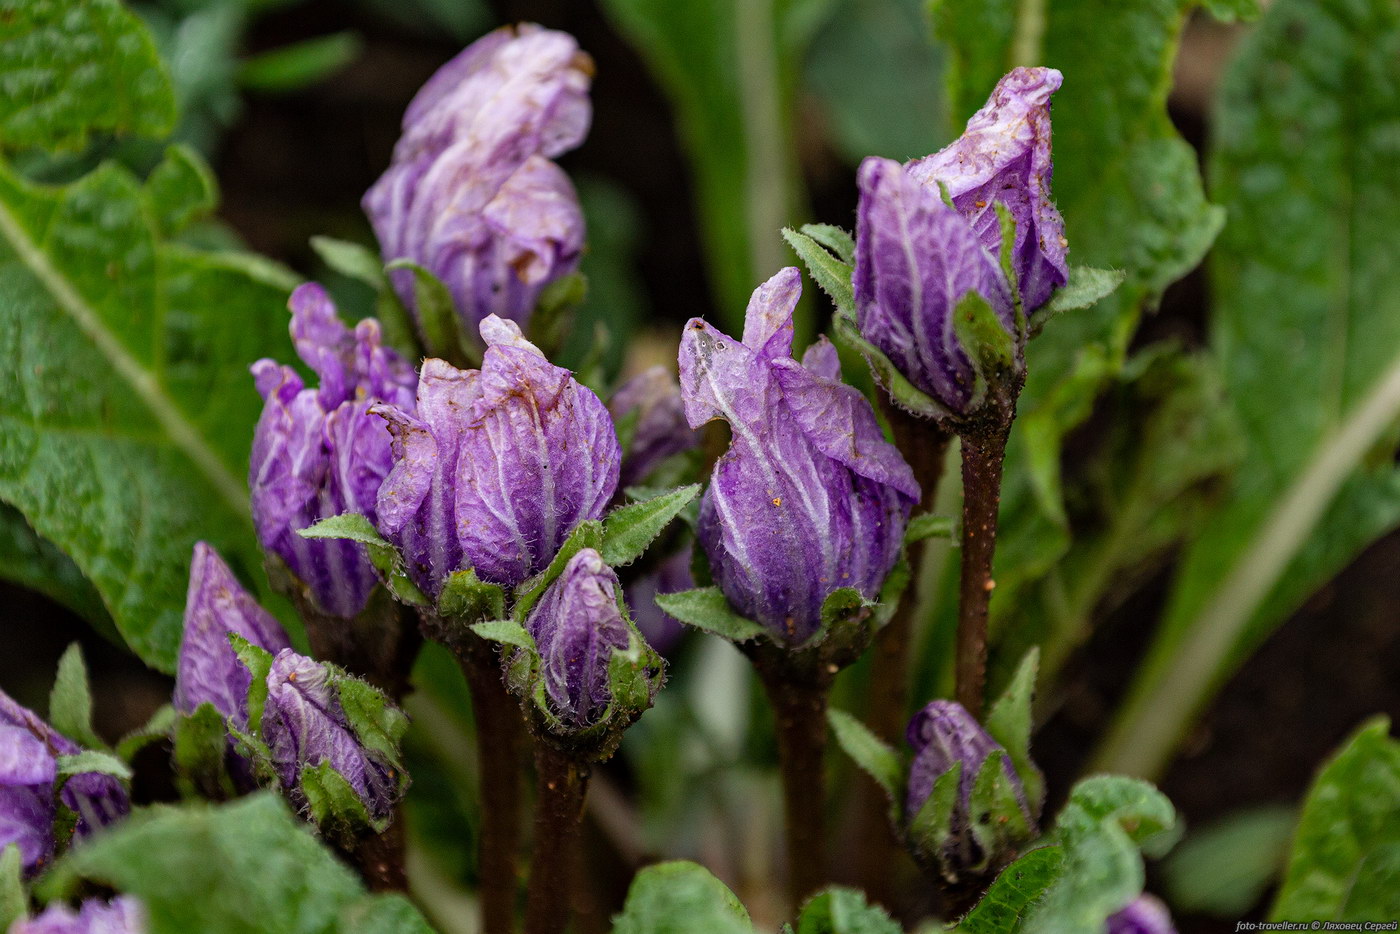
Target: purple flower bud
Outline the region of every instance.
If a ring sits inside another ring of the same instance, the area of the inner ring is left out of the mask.
[[[686,421],[685,410],[677,380],[667,368],[658,364],[633,377],[616,390],[607,406],[614,420],[620,420],[632,412],[637,414],[630,444],[622,462],[620,484],[624,488],[640,482],[666,458],[698,446],[698,436]]]
[[[629,644],[629,629],[618,606],[619,578],[595,550],[587,548],[576,554],[531,611],[525,625],[537,643],[547,695],[560,719],[573,727],[586,727],[602,716],[610,701],[609,667],[614,649],[625,650]]]
[[[1012,257],[1024,308],[1028,315],[1045,303],[1053,291],[1068,281],[1064,224],[1051,196],[1052,171],[1050,102],[1064,79],[1056,69],[1018,67],[1003,77],[982,109],[970,119],[962,136],[943,150],[907,164],[909,173],[936,194],[942,182],[957,210],[970,224],[992,255],[999,255],[1002,239],[994,205],[1003,202],[1016,222],[1016,237]]]
[[[1108,918],[1106,934],[1176,934],[1176,930],[1167,907],[1158,899],[1152,895],[1144,894],[1139,896],[1125,908]]]
[[[377,407],[393,434],[393,469],[378,493],[378,522],[381,533],[400,548],[417,585],[435,596],[450,573],[472,566],[482,580],[513,587],[544,568],[579,521],[600,517],[617,486],[620,454],[612,422],[602,402],[567,370],[550,364],[513,323],[493,316],[483,321],[480,332],[487,346],[481,370],[461,371],[436,358],[425,361],[419,386],[416,416],[392,406]]]
[[[393,768],[361,744],[344,713],[329,668],[290,649],[282,649],[275,657],[267,677],[268,694],[261,722],[262,738],[270,749],[272,762],[285,789],[297,793],[302,770],[326,762],[350,784],[374,820],[388,816],[401,793]]]
[[[897,449],[885,441],[868,401],[857,390],[841,383],[835,349],[823,339],[808,349],[801,364],[791,359],[792,315],[802,289],[798,270],[787,267],[755,291],[747,310],[743,341],[738,342],[697,318],[688,323],[680,346],[680,375],[687,417],[692,428],[719,417],[730,423],[731,447],[716,464],[700,510],[698,535],[718,584],[735,608],[789,644],[800,644],[818,630],[822,603],[831,592],[849,586],[873,598],[897,559],[910,509],[919,498],[919,486]]]
[[[197,542],[193,554],[173,701],[177,710],[190,715],[203,703],[209,702],[224,716],[233,719],[242,728],[246,728],[246,699],[251,677],[227,638],[231,631],[273,654],[291,644],[279,622],[242,587],[216,551],[204,542]]]
[[[952,834],[947,851],[938,856],[952,867],[972,866],[978,859],[977,844],[971,832],[970,799],[977,774],[988,756],[1002,748],[961,705],[954,701],[936,699],[914,716],[907,729],[906,738],[914,750],[906,791],[905,820],[911,823],[932,792],[936,781],[956,763],[961,763],[957,800],[952,813]],[[1008,759],[1003,759],[1003,767],[1029,820],[1033,817],[1027,808],[1022,783]]]
[[[1016,333],[1012,295],[995,256],[989,252],[966,219],[945,205],[937,189],[927,187],[892,160],[870,157],[860,165],[857,248],[853,280],[858,326],[862,335],[884,353],[911,383],[955,413],[965,413],[973,399],[976,372],[954,329],[953,314],[962,297],[972,291],[985,298],[1009,333]]]
[[[54,786],[58,778],[57,757],[75,755],[82,751],[79,745],[60,734],[33,713],[0,690],[0,849],[12,842],[19,846],[22,864],[29,871],[46,862],[54,850]],[[129,809],[128,794],[117,779],[100,773],[82,773],[68,778],[60,795],[63,805],[78,814],[75,832],[83,837],[125,816]]]
[[[146,913],[139,901],[129,896],[120,896],[109,901],[93,898],[82,901],[77,913],[64,904],[52,903],[39,915],[33,918],[15,921],[9,929],[9,934],[144,934],[148,929]]]
[[[385,261],[408,258],[445,282],[465,325],[472,329],[491,313],[524,323],[546,285],[576,269],[584,240],[584,220],[571,182],[550,159],[580,144],[592,120],[588,93],[593,63],[568,34],[525,24],[498,30],[472,44],[433,76],[409,105],[391,165],[366,195],[362,204],[379,238]],[[410,308],[415,307],[412,274],[401,270],[392,275],[397,292]]]
[[[680,551],[664,559],[656,570],[638,579],[626,588],[626,601],[632,612],[634,622],[641,635],[658,653],[665,655],[678,643],[684,632],[683,624],[666,613],[656,603],[656,596],[692,589],[696,586],[690,570],[693,545],[688,543]]]
[[[378,579],[362,545],[342,540],[305,539],[297,533],[324,518],[346,512],[365,513],[373,522],[377,490],[390,466],[390,439],[382,421],[367,414],[377,400],[412,410],[415,378],[411,367],[392,350],[383,346],[378,322],[363,319],[352,333],[340,320],[323,287],[309,282],[293,292],[291,332],[299,356],[320,378],[319,389],[306,388],[294,369],[263,359],[252,366],[256,384],[266,403],[255,431],[249,477],[254,521],[263,547],[280,558],[309,591],[322,613],[348,619],[361,611]]]

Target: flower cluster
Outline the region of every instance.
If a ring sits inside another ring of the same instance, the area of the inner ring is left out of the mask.
[[[575,270],[583,247],[584,220],[571,182],[551,159],[580,145],[591,123],[590,84],[594,66],[570,35],[529,24],[501,28],[477,41],[436,72],[409,105],[391,165],[366,195],[362,204],[375,230],[386,262],[406,259],[437,276],[447,287],[468,332],[492,314],[524,324],[546,285]],[[405,304],[415,308],[412,273],[398,269],[392,279]]]

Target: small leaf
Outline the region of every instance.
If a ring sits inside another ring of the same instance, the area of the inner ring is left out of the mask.
[[[700,492],[700,484],[690,484],[645,501],[631,504],[614,510],[603,521],[603,542],[600,552],[605,563],[614,567],[625,566],[638,558],[666,527]]]
[[[409,726],[408,716],[382,692],[366,682],[352,676],[341,674],[335,678],[335,684],[344,714],[359,743],[366,748],[380,754],[385,761],[401,771],[401,744]]]
[[[964,763],[956,760],[949,769],[935,779],[930,793],[908,825],[908,836],[917,849],[927,857],[936,857],[943,848],[944,844],[955,831],[952,825],[952,815],[960,796],[960,781]]]
[[[518,623],[512,620],[493,620],[476,624],[471,627],[472,632],[486,640],[519,647],[532,652],[538,651],[535,641],[528,631]]]
[[[10,843],[0,848],[0,930],[8,930],[13,922],[27,914],[28,902],[22,881],[23,865],[18,843]]]
[[[245,88],[267,92],[282,92],[296,90],[326,79],[356,59],[362,51],[363,41],[359,35],[350,30],[301,41],[250,57],[240,65],[237,81]]]
[[[1030,742],[1033,724],[1033,709],[1034,691],[1040,651],[1034,647],[1026,653],[1006,689],[989,710],[984,723],[987,732],[1007,751],[1014,769],[1023,784],[1032,815],[1039,816],[1044,800],[1044,778],[1030,756]]]
[[[385,266],[388,271],[407,270],[413,274],[415,317],[427,356],[442,358],[452,362],[480,363],[480,356],[472,337],[464,333],[461,321],[456,312],[451,294],[446,285],[431,272],[410,260],[398,259]]]
[[[987,756],[977,773],[969,799],[971,830],[987,859],[1002,857],[1016,845],[1031,838],[1034,834],[1016,789],[1007,773],[1005,765],[1009,758],[1004,751],[996,750]]]
[[[946,407],[914,386],[885,354],[861,336],[851,317],[838,313],[832,317],[833,332],[841,343],[863,355],[874,373],[876,380],[891,396],[900,407],[916,415],[935,419],[947,416],[950,412]]]
[[[853,267],[855,251],[855,240],[849,232],[838,226],[827,224],[805,224],[800,230],[800,234],[804,235],[831,251],[842,263]]]
[[[1009,934],[1023,930],[1021,924],[1027,912],[1042,896],[1048,887],[1060,877],[1065,857],[1065,849],[1060,846],[1042,846],[1031,850],[1002,871],[977,904],[958,924],[956,931],[960,934]]]
[[[629,647],[625,650],[614,649],[609,661],[609,686],[613,703],[625,711],[639,713],[651,706],[653,690],[651,680],[648,676],[649,670],[660,667],[659,659],[645,644],[637,633],[629,633]]]
[[[88,675],[79,643],[73,642],[59,660],[56,678],[50,695],[49,720],[56,730],[83,746],[96,749],[106,749],[105,745],[92,728],[92,706]]]
[[[586,520],[578,524],[545,570],[520,585],[517,592],[513,615],[519,623],[524,621],[535,604],[578,552],[587,547],[602,551],[604,536],[604,525],[596,520]]]
[[[1055,291],[1046,304],[1036,312],[1032,335],[1040,333],[1046,321],[1066,311],[1083,309],[1091,307],[1112,293],[1125,281],[1126,275],[1123,271],[1082,266],[1075,266],[1070,269],[1068,282],[1065,286]]]
[[[666,594],[659,594],[654,598],[657,606],[677,620],[735,643],[746,642],[766,635],[766,630],[758,624],[736,613],[718,587],[706,587]]]
[[[864,894],[856,890],[842,887],[832,887],[811,898],[803,907],[797,925],[796,934],[902,934],[902,930],[882,908],[867,903]]]
[[[299,788],[305,797],[310,815],[319,828],[330,838],[342,842],[352,841],[374,824],[364,803],[348,780],[336,771],[329,759],[324,759],[317,764],[304,766],[300,774]]]
[[[803,261],[813,279],[832,301],[838,314],[853,318],[855,314],[851,264],[838,259],[827,247],[804,231],[800,232],[785,227],[782,232],[784,238]]]
[[[971,358],[977,371],[978,381],[978,399],[989,389],[994,390],[1006,384],[1017,365],[1016,350],[1013,337],[985,299],[974,291],[969,291],[958,302],[953,312],[954,330],[960,343]]]
[[[993,203],[999,227],[1000,239],[998,262],[1013,299],[1014,320],[1019,338],[1024,342],[1027,330],[1026,311],[1023,304],[1014,255],[1015,243],[1016,221],[1004,201],[998,200]],[[949,208],[956,210],[946,189],[940,180],[940,189]]]
[[[498,619],[505,615],[505,591],[498,585],[480,580],[473,569],[452,573],[443,585],[438,602],[438,613],[445,618],[457,621],[470,621]]]
[[[266,650],[253,644],[243,637],[233,632],[228,632],[227,637],[240,661],[251,672],[251,680],[248,691],[247,708],[247,720],[254,732],[259,730],[268,693],[267,679],[273,662],[273,655]]]
[[[235,790],[225,765],[229,743],[228,729],[224,717],[210,702],[199,704],[193,714],[179,717],[174,725],[172,762],[182,794],[186,796],[233,797]]]
[[[932,538],[946,538],[951,540],[956,536],[957,522],[953,517],[925,513],[911,518],[906,528],[904,542],[905,546]]]
[[[394,548],[391,544],[381,536],[367,517],[359,513],[343,513],[323,519],[308,528],[297,530],[300,536],[311,539],[345,539],[373,547],[386,548]]]
[[[847,712],[834,708],[828,710],[827,718],[836,742],[851,759],[877,782],[894,803],[902,800],[905,784],[905,769],[897,752],[867,728],[863,723]]]
[[[73,755],[57,756],[58,774],[62,779],[85,773],[97,773],[112,776],[127,782],[133,776],[129,766],[115,755],[97,750],[86,750]]]
[[[320,235],[310,238],[310,244],[319,258],[335,272],[370,286],[379,291],[388,287],[388,282],[381,259],[377,253],[362,244]]]
[[[753,934],[753,928],[746,910],[730,890],[703,867],[686,860],[660,863],[645,867],[634,877],[622,912],[614,920],[613,934],[655,934],[664,930],[668,934]]]

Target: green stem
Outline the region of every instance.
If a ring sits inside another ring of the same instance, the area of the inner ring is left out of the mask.
[[[1400,360],[1397,356],[1351,416],[1319,446],[1311,462],[1278,499],[1246,550],[1192,624],[1181,643],[1181,651],[1143,669],[1093,762],[1093,769],[1152,778],[1159,777],[1188,727],[1219,684],[1228,661],[1252,619],[1363,456],[1400,415]]]

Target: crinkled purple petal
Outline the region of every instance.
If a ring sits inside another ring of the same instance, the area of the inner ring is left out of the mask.
[[[1068,281],[1064,224],[1051,195],[1052,160],[1050,102],[1064,79],[1055,68],[1021,68],[1009,72],[998,84],[985,106],[972,117],[961,137],[940,152],[908,163],[908,172],[935,193],[942,182],[959,212],[968,219],[991,254],[998,255],[1002,241],[994,204],[1003,202],[1017,223],[1013,262],[1024,307],[1028,314],[1043,305],[1054,290]]]
[[[684,404],[676,377],[664,366],[656,365],[637,375],[618,388],[609,401],[608,408],[615,422],[635,412],[635,422],[629,446],[623,457],[619,486],[625,489],[643,480],[665,460],[681,452],[698,446],[699,438],[687,423]]]
[[[93,898],[83,901],[78,912],[60,903],[52,903],[38,916],[13,922],[8,934],[144,934],[148,929],[148,920],[143,906],[132,896],[120,896],[109,901]]]
[[[594,549],[583,549],[571,559],[558,579],[548,589],[531,612],[526,624],[540,652],[546,691],[558,717],[571,726],[584,727],[599,719],[610,702],[609,666],[614,650],[625,650],[629,643],[629,630],[618,605],[618,578]]]
[[[55,816],[52,798],[52,780],[46,783],[28,785],[12,784],[0,781],[0,851],[12,843],[18,846],[22,866],[28,874],[48,862],[54,850],[53,827]]]
[[[53,782],[56,777],[56,762],[45,743],[23,726],[2,725],[0,729],[0,786],[18,786],[47,784]]]
[[[796,267],[786,267],[754,290],[746,310],[742,343],[757,355],[771,359],[791,357],[794,330],[793,315],[801,295],[801,273]]]
[[[1014,333],[1014,311],[1010,292],[998,263],[962,216],[945,205],[936,189],[927,189],[892,160],[869,157],[860,166],[856,256],[853,278],[858,327],[865,338],[881,350],[915,386],[955,412],[964,412],[971,401],[976,374],[954,331],[953,311],[966,293],[975,292],[987,300],[1009,333]]]
[[[204,542],[197,542],[193,551],[173,701],[176,708],[186,714],[193,713],[200,704],[210,702],[220,713],[246,728],[246,699],[251,676],[237,656],[227,636],[233,632],[273,654],[291,644],[281,625],[244,589],[215,550]]]
[[[297,789],[302,769],[326,762],[351,785],[373,818],[387,817],[399,795],[391,768],[366,752],[350,727],[325,666],[285,648],[274,659],[267,678],[268,695],[262,719],[262,737],[270,749],[272,761],[286,790]]]
[[[739,343],[696,318],[685,327],[680,350],[680,375],[688,421],[695,427],[712,418],[723,418],[731,427],[731,446],[716,464],[700,510],[698,533],[717,583],[737,609],[788,643],[805,642],[819,627],[822,602],[834,590],[850,586],[873,598],[897,558],[904,528],[918,489],[897,451],[882,440],[868,403],[852,390],[776,352],[792,343],[775,308],[790,311],[796,300],[786,272],[762,286],[750,304],[745,343]],[[819,349],[810,361],[818,371],[832,372],[827,352]],[[818,423],[822,417],[839,419],[833,426]]]

